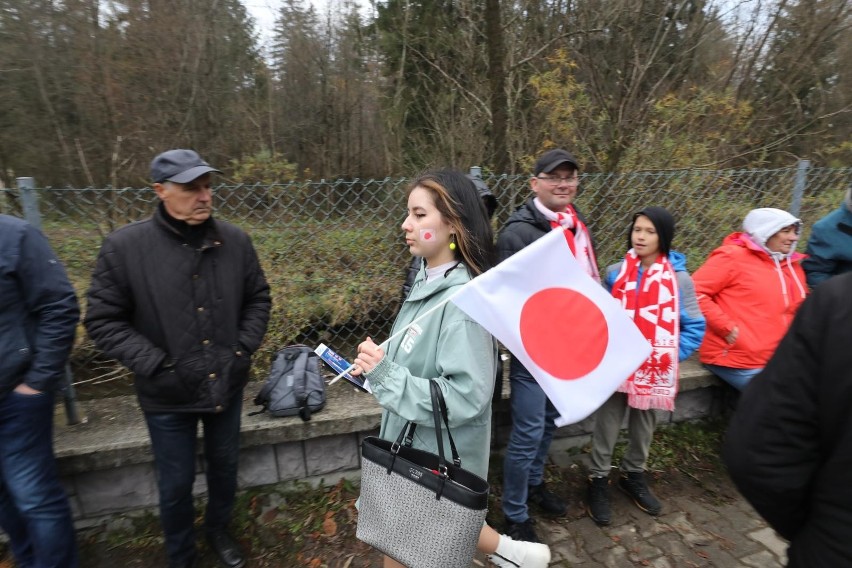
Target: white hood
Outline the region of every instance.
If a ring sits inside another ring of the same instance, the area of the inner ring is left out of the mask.
[[[753,241],[766,250],[766,242],[776,233],[780,230],[791,225],[801,225],[801,220],[783,210],[774,208],[759,208],[751,211],[747,214],[743,222],[743,230],[752,237]]]

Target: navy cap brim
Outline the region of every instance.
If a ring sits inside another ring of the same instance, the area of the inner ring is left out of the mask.
[[[163,180],[182,184],[188,183],[207,173],[214,172],[221,174],[221,171],[206,165],[199,165]]]

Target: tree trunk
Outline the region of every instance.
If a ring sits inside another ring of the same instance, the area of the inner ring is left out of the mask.
[[[507,128],[508,116],[506,90],[505,81],[503,28],[501,18],[501,0],[486,0],[485,26],[486,30],[488,61],[488,73],[490,85],[491,129],[491,149],[493,170],[497,172],[508,172],[510,164],[507,148]]]

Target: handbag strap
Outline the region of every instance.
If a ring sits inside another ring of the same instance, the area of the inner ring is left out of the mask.
[[[442,392],[436,381],[430,379],[430,388],[432,397],[433,411],[438,407],[447,431],[447,436],[450,444],[454,465],[461,467],[461,461],[453,438],[449,427],[448,418],[448,412]],[[440,434],[440,428],[435,428],[438,435],[438,444],[442,447],[442,438]]]
[[[443,395],[436,381],[430,378],[430,393],[432,401],[433,422],[436,434],[439,463],[439,470],[442,474],[446,474],[446,465],[441,424],[443,422],[446,428],[451,450],[453,462],[457,467],[461,467],[461,461],[448,424],[448,413]],[[410,421],[404,425],[391,449],[392,453],[396,454],[401,446],[412,446],[413,438],[417,424]]]

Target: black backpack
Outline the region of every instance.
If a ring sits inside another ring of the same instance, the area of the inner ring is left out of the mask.
[[[305,421],[310,420],[312,413],[321,410],[326,402],[325,383],[320,373],[318,356],[310,347],[299,344],[286,347],[278,351],[271,368],[268,379],[254,400],[255,405],[263,405],[262,409],[250,414],[253,415],[268,411],[271,416],[289,416],[298,415]]]

